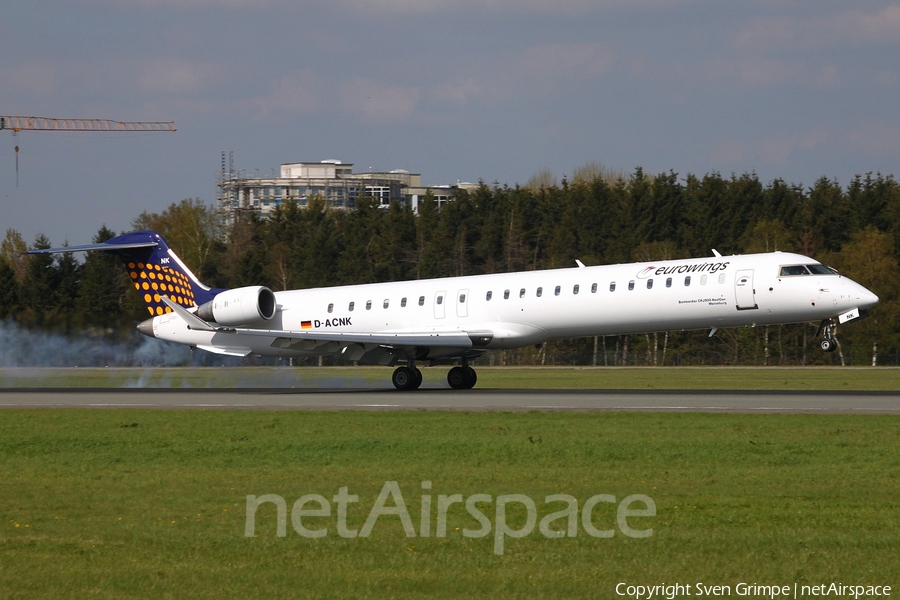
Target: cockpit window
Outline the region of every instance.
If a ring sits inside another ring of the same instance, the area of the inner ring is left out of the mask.
[[[810,274],[806,267],[802,265],[792,265],[788,266],[781,266],[780,276],[789,276],[806,275]]]
[[[830,267],[820,264],[811,264],[806,266],[812,274],[821,275],[833,275],[838,273]]]
[[[820,275],[833,275],[837,273],[834,269],[825,266],[821,264],[811,264],[807,265],[794,265],[782,266],[780,272],[780,276],[786,276],[807,275],[811,274]]]

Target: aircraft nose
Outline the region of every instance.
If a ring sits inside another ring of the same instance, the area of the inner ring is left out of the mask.
[[[141,333],[149,337],[156,337],[153,330],[153,318],[149,318],[142,322],[137,326],[137,330]]]
[[[875,294],[868,290],[864,288],[860,296],[860,308],[869,308],[875,306],[879,301],[879,297]]]
[[[879,301],[878,296],[863,286],[854,282],[853,286],[852,295],[857,301],[858,307],[861,309],[866,309],[875,306]]]

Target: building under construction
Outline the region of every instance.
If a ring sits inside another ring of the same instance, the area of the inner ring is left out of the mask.
[[[272,177],[261,176],[257,171],[252,178],[244,172],[235,172],[230,153],[227,160],[224,152],[218,183],[217,206],[227,227],[243,216],[253,211],[264,218],[278,206],[290,200],[305,207],[311,198],[318,196],[330,207],[342,209],[354,208],[360,198],[375,198],[381,206],[387,207],[395,200],[416,210],[420,201],[430,190],[439,206],[452,199],[460,187],[476,187],[468,184],[422,187],[421,175],[399,169],[386,172],[370,172],[354,173],[352,164],[334,160],[288,163],[282,164],[277,177],[272,169]]]

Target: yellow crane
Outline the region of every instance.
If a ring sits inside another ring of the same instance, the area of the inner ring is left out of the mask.
[[[176,131],[175,123],[170,121],[164,122],[154,122],[118,121],[103,119],[67,119],[27,116],[0,116],[0,130],[11,130],[15,137],[19,131],[61,131],[84,132],[172,132]],[[16,159],[16,179],[18,188],[18,160],[19,146],[15,145]]]

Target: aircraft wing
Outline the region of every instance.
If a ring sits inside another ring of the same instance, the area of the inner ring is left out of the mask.
[[[481,331],[473,332],[459,331],[437,332],[400,332],[396,333],[378,332],[337,332],[248,329],[244,328],[226,327],[207,322],[162,295],[161,300],[177,314],[194,330],[227,333],[238,335],[254,336],[276,338],[274,345],[290,345],[294,341],[306,341],[314,344],[336,342],[342,345],[357,344],[396,347],[434,347],[467,349],[488,344],[493,336],[492,332]]]
[[[447,332],[419,332],[383,333],[349,332],[345,333],[331,332],[312,332],[281,330],[263,330],[222,328],[221,331],[242,335],[273,337],[283,340],[303,340],[315,342],[337,342],[347,344],[357,343],[390,346],[418,346],[468,348],[473,347],[473,341],[469,333],[461,331]]]

